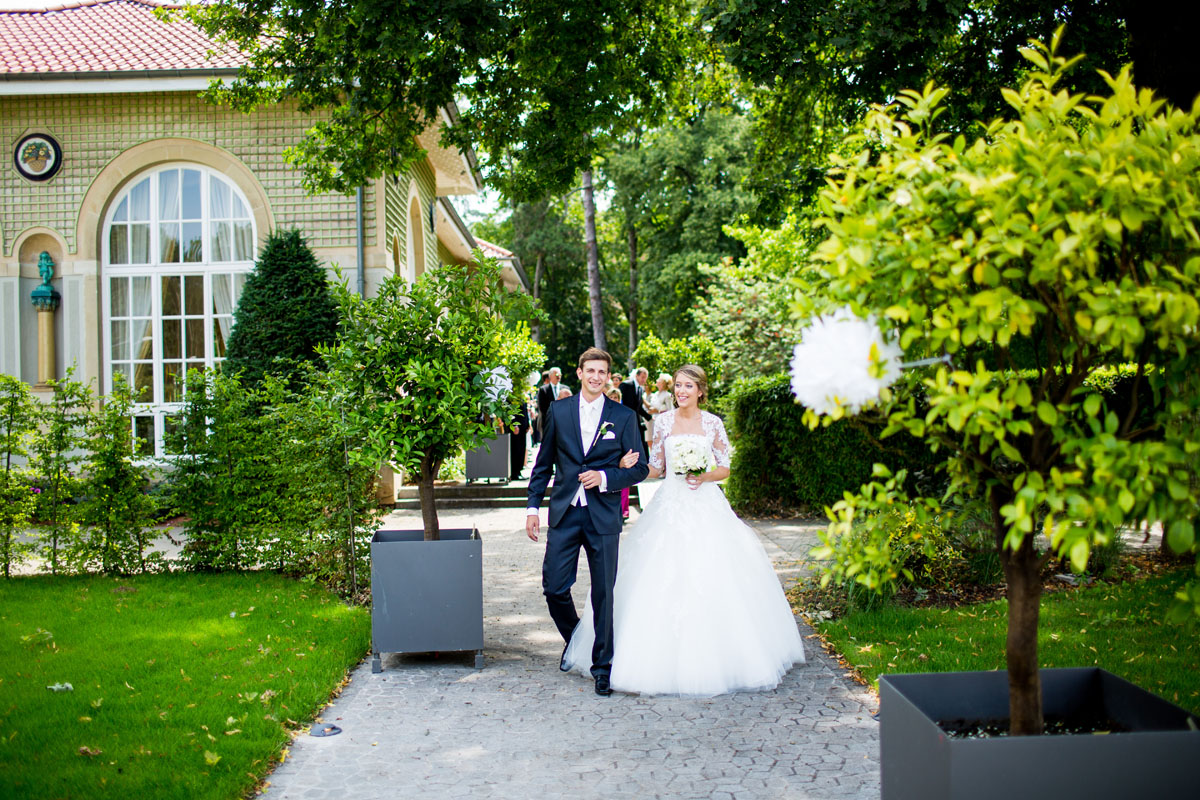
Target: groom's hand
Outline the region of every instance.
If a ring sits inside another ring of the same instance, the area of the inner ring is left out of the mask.
[[[595,470],[588,470],[590,471],[581,472],[579,476],[580,483],[587,489],[594,489],[600,487],[604,476],[602,472]]]
[[[537,542],[539,541],[539,518],[537,515],[529,514],[526,521],[526,529],[527,535],[532,541]]]

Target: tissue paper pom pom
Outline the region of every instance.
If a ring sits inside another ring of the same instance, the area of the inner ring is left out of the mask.
[[[498,366],[490,370],[485,377],[485,393],[489,400],[496,402],[503,401],[512,390],[512,383],[504,367]]]
[[[844,308],[817,318],[803,331],[800,344],[796,345],[791,363],[791,389],[799,401],[819,414],[832,414],[839,410],[853,414],[877,402],[883,390],[900,375],[901,350],[896,344],[885,340],[873,317],[863,320]]]

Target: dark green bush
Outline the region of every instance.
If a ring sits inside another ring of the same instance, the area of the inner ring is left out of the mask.
[[[333,342],[339,314],[328,288],[325,271],[298,230],[275,231],[267,239],[238,301],[223,370],[226,374],[240,374],[243,384],[254,387],[267,373],[293,381],[298,377],[297,368],[300,362],[316,362],[316,346]]]
[[[921,477],[927,475],[932,458],[924,444],[903,433],[881,440],[877,437],[883,426],[862,418],[847,418],[811,431],[802,421],[805,408],[794,401],[787,374],[736,381],[720,407],[726,412],[734,451],[732,470],[726,489],[732,504],[745,513],[768,513],[799,510],[817,511],[841,498],[844,491],[853,491],[870,478],[873,464],[880,461],[894,470],[907,469],[910,475]]]

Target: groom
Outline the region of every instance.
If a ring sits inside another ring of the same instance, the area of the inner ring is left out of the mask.
[[[603,395],[611,368],[611,356],[602,349],[590,348],[579,357],[577,375],[581,383],[580,395],[553,402],[546,415],[542,442],[529,483],[526,530],[531,540],[539,541],[539,509],[553,470],[556,477],[550,499],[546,550],[543,563],[543,588],[550,614],[564,640],[568,642],[579,619],[570,590],[575,581],[580,547],[586,552],[591,577],[595,638],[591,660],[596,693],[604,697],[612,693],[609,680],[613,655],[613,597],[621,526],[620,491],[647,478],[648,466],[640,461],[626,470],[618,465],[624,453],[641,450],[634,412]]]

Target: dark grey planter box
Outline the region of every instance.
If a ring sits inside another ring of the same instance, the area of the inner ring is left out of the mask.
[[[1001,720],[1008,719],[1008,679],[1005,671],[887,675],[880,677],[880,733],[882,800],[934,800],[965,798],[972,800],[1064,800],[1071,797],[1092,800],[1195,796],[1196,764],[1200,762],[1200,731],[1188,724],[1199,721],[1188,712],[1104,670],[1093,668],[1041,669],[1044,714],[1051,716],[1098,709],[1130,730],[1123,733],[950,740],[934,720],[968,719]]]
[[[441,529],[441,541],[426,542],[422,530],[379,530],[371,540],[373,672],[382,672],[381,654],[386,653],[476,651],[475,668],[483,668],[482,543],[476,529]]]
[[[507,481],[511,471],[510,458],[511,435],[503,434],[488,440],[476,448],[465,452],[465,472],[467,481],[496,478]]]

